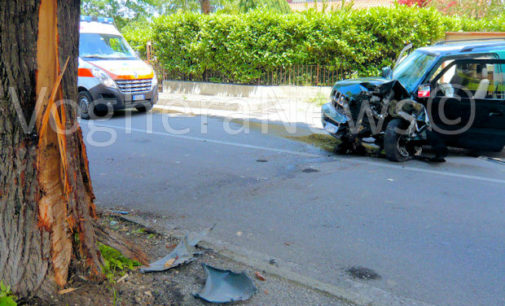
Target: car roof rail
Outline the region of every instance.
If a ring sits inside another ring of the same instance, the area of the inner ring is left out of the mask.
[[[492,37],[490,38],[478,38],[470,39],[452,40],[446,40],[435,43],[435,45],[443,45],[455,43],[469,42],[488,41],[505,41],[505,37]]]
[[[461,52],[469,52],[475,50],[473,49],[477,49],[489,47],[499,47],[504,46],[505,48],[505,41],[501,41],[503,42],[498,42],[491,44],[481,44],[470,46],[468,46],[461,50]]]

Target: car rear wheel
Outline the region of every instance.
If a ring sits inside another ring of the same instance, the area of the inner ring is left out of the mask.
[[[81,91],[78,96],[79,108],[79,116],[83,119],[88,120],[86,119],[90,119],[90,115],[92,112],[92,102],[93,100],[90,94],[86,91]]]
[[[408,134],[407,136],[399,132],[405,130],[407,127],[407,122],[403,120],[399,119],[392,119],[388,124],[384,137],[384,148],[387,158],[392,161],[399,162],[403,162],[409,160],[413,157],[414,153],[413,146],[409,142]]]

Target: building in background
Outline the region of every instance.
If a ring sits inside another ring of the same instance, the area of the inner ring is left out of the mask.
[[[317,2],[313,0],[287,0],[290,6],[293,11],[303,11],[311,8],[315,8],[318,10],[322,10],[324,6],[327,9],[337,9],[342,7],[342,0],[323,1],[319,0]],[[394,4],[394,0],[354,0],[353,8],[365,8],[381,6],[389,6]],[[352,2],[350,0],[346,0],[344,4]]]

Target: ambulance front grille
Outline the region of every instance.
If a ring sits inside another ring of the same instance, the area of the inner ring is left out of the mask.
[[[141,79],[139,80],[116,80],[116,82],[121,92],[125,94],[133,94],[147,92],[151,90],[152,79]]]

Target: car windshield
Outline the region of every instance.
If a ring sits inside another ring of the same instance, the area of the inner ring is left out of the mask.
[[[80,38],[79,55],[82,57],[96,59],[116,59],[137,58],[134,52],[123,37],[118,35],[91,33],[81,33]]]
[[[400,62],[398,66],[394,69],[393,74],[393,79],[399,80],[406,89],[410,92],[414,90],[420,78],[424,75],[426,71],[433,63],[437,58],[433,55],[419,51],[414,51],[410,55]]]

